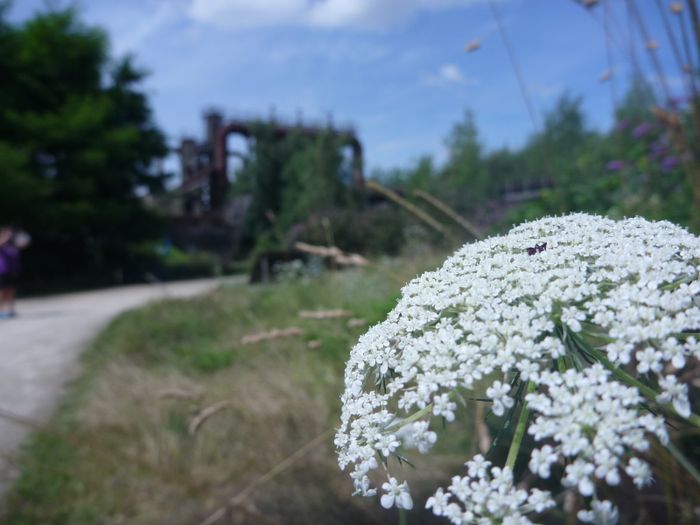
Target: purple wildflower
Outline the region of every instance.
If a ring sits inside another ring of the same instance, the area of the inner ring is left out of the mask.
[[[647,122],[643,122],[635,127],[632,132],[632,136],[636,139],[638,139],[642,137],[653,129],[653,125]]]
[[[668,149],[668,145],[662,140],[658,140],[651,144],[650,149],[651,157],[654,159],[658,159],[662,157],[667,153]]]
[[[623,119],[616,123],[615,128],[616,131],[620,132],[627,128],[629,125],[629,121],[625,119]]]
[[[678,167],[679,163],[678,157],[674,156],[669,156],[665,158],[664,158],[661,164],[662,169],[665,171],[670,171]]]
[[[620,160],[611,160],[606,166],[606,167],[609,171],[613,171],[614,172],[620,171],[625,168],[625,164],[624,161]]]

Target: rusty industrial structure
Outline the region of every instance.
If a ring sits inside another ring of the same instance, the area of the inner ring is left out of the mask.
[[[227,144],[229,137],[238,136],[248,141],[255,140],[255,132],[263,127],[276,138],[281,139],[295,133],[312,139],[330,133],[343,145],[349,148],[352,156],[353,184],[360,188],[364,187],[363,162],[363,148],[352,126],[335,127],[330,122],[322,123],[282,122],[275,118],[237,118],[225,119],[220,111],[211,110],[204,113],[205,135],[203,139],[183,138],[175,151],[179,156],[181,171],[181,183],[171,195],[175,198],[171,221],[170,235],[175,244],[186,249],[199,249],[217,253],[226,260],[238,256],[244,218],[252,200],[250,194],[229,198],[229,190],[231,182],[229,157],[237,157],[246,162],[246,153],[239,151],[230,151]]]
[[[263,130],[266,137],[281,139],[294,134],[312,139],[329,134],[336,138],[340,145],[349,148],[352,158],[352,184],[357,188],[365,190],[363,171],[363,148],[352,126],[334,126],[329,122],[324,123],[282,122],[275,118],[225,118],[221,112],[212,110],[204,113],[204,139],[184,138],[175,150],[179,157],[181,168],[181,183],[170,195],[171,199],[168,208],[170,218],[169,238],[176,246],[187,251],[203,251],[217,254],[224,261],[229,261],[241,255],[244,224],[247,212],[253,202],[252,194],[232,196],[229,190],[234,172],[230,167],[230,157],[238,157],[244,164],[248,159],[246,150],[231,151],[228,146],[228,137],[237,136],[250,143]],[[538,197],[543,190],[551,189],[554,185],[551,179],[528,181],[518,180],[503,187],[500,197],[482,205],[475,218],[479,223],[492,224],[504,219],[506,211],[519,203]],[[387,204],[384,195],[371,191],[363,193],[365,202],[370,208]],[[280,260],[291,255],[285,251]],[[403,194],[401,188],[395,188],[396,193]]]
[[[228,151],[227,141],[230,136],[237,135],[249,140],[254,138],[255,129],[265,125],[275,137],[281,139],[293,133],[312,138],[329,133],[351,148],[353,160],[353,183],[360,188],[364,185],[363,168],[363,153],[362,146],[352,127],[335,128],[331,125],[312,125],[299,123],[282,123],[273,118],[269,120],[234,118],[226,121],[219,111],[209,111],[204,114],[206,133],[205,139],[199,142],[191,138],[183,139],[177,151],[180,157],[182,181],[179,191],[185,198],[185,214],[195,214],[194,198],[186,195],[204,191],[204,211],[219,212],[225,207],[227,191],[229,186],[229,156],[242,156],[240,152]]]

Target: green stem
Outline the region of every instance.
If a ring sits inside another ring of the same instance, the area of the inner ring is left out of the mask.
[[[688,276],[666,284],[659,287],[659,289],[665,291],[672,290],[678,287],[682,284],[691,282],[697,279],[698,275],[697,274],[693,276]]]
[[[519,451],[524,435],[529,417],[529,410],[523,397],[522,406],[518,421],[509,450],[505,466],[513,470],[514,468]],[[536,385],[528,381],[526,389],[528,393],[534,392]]]
[[[398,513],[399,519],[399,525],[407,525],[407,513],[405,509],[401,508]]]
[[[601,351],[589,344],[576,334],[570,333],[570,338],[574,346],[577,346],[579,351],[584,352],[599,362],[612,373],[614,377],[628,385],[637,388],[640,393],[646,398],[655,403],[659,393],[612,363],[607,358]],[[670,441],[665,445],[671,454],[678,462],[696,481],[700,482],[700,472],[695,468],[675,445]],[[675,411],[675,410],[668,406],[660,405],[660,408],[666,412],[673,413],[686,420],[695,426],[700,428],[700,416],[692,413],[686,419]]]
[[[612,363],[607,358],[603,353],[591,346],[586,345],[585,350],[588,353],[612,372],[613,376],[627,384],[636,387],[644,396],[653,401],[655,401],[658,394],[655,390],[640,381]]]
[[[559,372],[564,373],[567,369],[566,363],[563,357],[558,357],[556,361],[557,361],[557,365]]]
[[[389,425],[385,430],[392,430],[403,427],[422,418],[427,414],[430,413],[433,407],[433,403],[430,404],[406,418],[395,422]]]
[[[586,345],[585,351],[606,367],[615,377],[630,386],[636,387],[642,395],[654,403],[659,393],[652,388],[648,386],[618,367],[611,363],[603,353],[589,345]],[[692,413],[686,418],[677,413],[674,409],[664,406],[660,406],[664,411],[671,412],[686,420],[695,426],[700,428],[700,416]]]
[[[675,445],[670,441],[669,441],[666,447],[675,459],[692,475],[694,479],[700,483],[700,472],[695,468]]]

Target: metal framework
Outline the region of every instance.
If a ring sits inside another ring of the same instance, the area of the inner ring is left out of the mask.
[[[335,128],[331,125],[312,125],[300,123],[281,123],[274,119],[266,120],[258,118],[234,118],[225,122],[222,114],[217,111],[210,111],[204,114],[206,133],[206,138],[201,144],[190,138],[183,139],[178,150],[183,177],[179,192],[187,196],[198,190],[208,190],[204,205],[200,203],[211,211],[220,210],[225,202],[225,196],[230,183],[228,176],[228,157],[233,154],[227,147],[227,138],[232,135],[238,135],[248,139],[253,137],[256,129],[263,125],[268,127],[275,138],[282,139],[291,134],[298,134],[313,138],[329,133],[351,148],[353,160],[353,184],[359,187],[364,187],[363,164],[363,148],[352,127]],[[185,199],[185,213],[193,213],[197,199],[193,197]]]

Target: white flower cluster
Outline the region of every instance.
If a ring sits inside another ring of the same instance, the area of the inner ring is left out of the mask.
[[[691,414],[687,385],[681,381],[679,372],[688,360],[700,358],[700,344],[692,334],[700,329],[699,277],[700,239],[669,222],[649,222],[638,217],[621,221],[575,213],[566,217],[548,218],[520,225],[507,234],[464,246],[435,271],[424,274],[404,287],[399,303],[384,322],[371,328],[353,348],[346,368],[341,425],[335,440],[341,469],[354,464],[352,475],[358,494],[375,495],[369,475],[386,458],[409,446],[426,453],[438,437],[429,430],[431,415],[454,421],[459,393],[476,388],[492,400],[492,413],[503,417],[513,412],[515,389],[509,388],[514,375],[537,386],[527,401],[536,416],[529,433],[549,443],[534,451],[530,466],[541,478],[549,476],[549,465],[566,457],[565,485],[577,486],[580,493],[591,496],[596,478],[615,485],[621,468],[639,484],[649,481],[647,464],[634,457],[622,465],[624,455],[644,451],[648,432],[665,439],[662,420],[642,411],[638,389],[615,382],[599,365],[590,366],[591,356],[580,354],[571,341],[586,340],[609,362],[641,378],[658,392],[655,401],[685,417]],[[583,371],[559,372],[562,362]],[[546,249],[527,250],[547,242]]]
[[[593,500],[590,510],[582,510],[577,513],[577,516],[579,520],[585,523],[592,523],[596,525],[617,525],[619,518],[619,513],[616,507],[610,501],[604,500],[603,501]]]
[[[491,463],[478,455],[465,464],[469,470],[466,477],[454,476],[447,492],[440,489],[427,501],[426,507],[431,509],[435,515],[447,517],[454,525],[462,525],[498,522],[508,525],[527,525],[532,523],[523,515],[530,512],[541,512],[555,505],[549,492],[534,489],[530,492],[514,487],[511,468],[491,467]],[[449,500],[455,498],[459,503]]]
[[[594,478],[603,479],[610,485],[618,485],[621,479],[619,469],[629,451],[646,451],[649,446],[644,434],[652,433],[665,443],[668,439],[663,418],[648,413],[640,416],[638,407],[642,399],[637,390],[608,379],[610,374],[598,363],[580,373],[570,368],[565,373],[542,372],[538,385],[546,388],[546,392],[528,394],[526,398],[527,406],[539,414],[527,431],[538,441],[549,439],[555,443],[554,447],[547,445],[532,452],[529,464],[530,470],[543,478],[549,478],[551,465],[562,456],[574,460],[567,465],[562,483],[569,487],[576,487],[581,495],[588,497],[595,494]],[[640,488],[650,482],[651,476],[650,466],[636,457],[631,457],[625,470]]]

